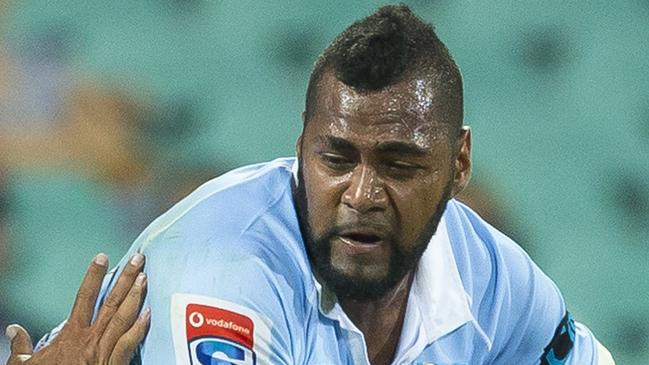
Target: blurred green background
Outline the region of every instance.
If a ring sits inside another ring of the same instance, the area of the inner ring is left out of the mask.
[[[293,154],[311,66],[320,51],[351,22],[372,12],[385,1],[304,1],[114,0],[0,1],[0,137],[0,215],[0,324],[19,321],[39,335],[65,318],[87,263],[97,251],[107,252],[115,263],[141,229],[151,220],[198,183],[239,165]],[[476,202],[496,225],[517,239],[544,271],[557,282],[574,317],[587,324],[612,353],[619,364],[649,364],[649,2],[641,0],[597,1],[480,1],[405,1],[424,19],[431,22],[456,59],[464,75],[466,123],[473,128]]]

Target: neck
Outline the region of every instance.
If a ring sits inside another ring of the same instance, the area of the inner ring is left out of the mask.
[[[375,300],[355,300],[347,298],[339,298],[339,303],[349,318],[364,335],[370,360],[373,365],[384,364],[390,364],[395,355],[404,319],[408,297],[414,276],[412,272],[407,275],[393,288],[383,296]]]

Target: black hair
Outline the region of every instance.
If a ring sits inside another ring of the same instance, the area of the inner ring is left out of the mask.
[[[443,110],[435,111],[443,113],[440,119],[458,131],[462,127],[463,111],[462,81],[459,69],[445,46],[436,35],[432,25],[425,23],[405,5],[390,5],[379,8],[375,13],[354,23],[340,34],[334,40],[317,59],[307,87],[306,104],[306,120],[312,116],[317,103],[317,86],[325,72],[332,71],[338,80],[359,91],[376,91],[411,77],[422,77],[431,80],[436,92],[436,105],[441,105]]]

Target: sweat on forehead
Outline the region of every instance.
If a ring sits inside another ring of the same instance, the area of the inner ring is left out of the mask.
[[[331,75],[325,75],[322,79],[322,83],[317,101],[318,105],[308,123],[312,132],[353,139],[371,145],[380,141],[407,141],[425,149],[432,147],[436,141],[441,142],[449,141],[450,131],[447,123],[438,120],[434,112],[435,105],[434,92],[426,89],[426,82],[421,80],[404,81],[377,91],[360,91],[346,85]]]
[[[399,121],[406,124],[413,129],[426,125],[440,127],[448,127],[449,123],[445,97],[433,86],[431,81],[421,78],[415,78],[402,81],[379,90],[359,90],[349,86],[337,79],[333,74],[328,72],[324,74],[316,86],[317,92],[310,108],[311,114],[306,116],[305,122],[319,116],[330,116],[334,113],[333,117],[350,117],[365,118],[375,123]]]

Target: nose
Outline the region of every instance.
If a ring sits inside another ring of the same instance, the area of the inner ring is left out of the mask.
[[[388,197],[381,180],[376,175],[376,171],[370,167],[360,164],[352,172],[350,184],[343,194],[342,199],[342,203],[351,208],[361,213],[386,209],[388,202]]]

